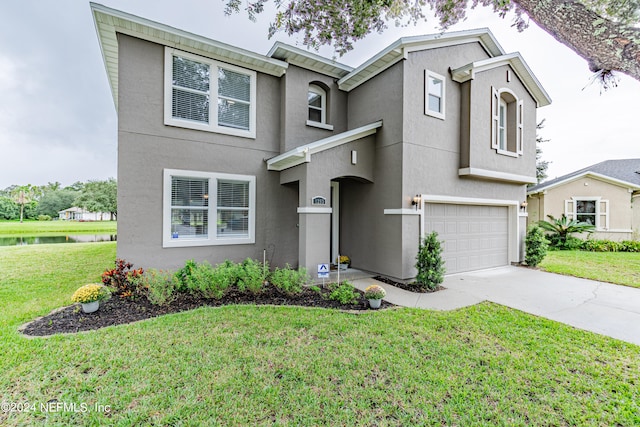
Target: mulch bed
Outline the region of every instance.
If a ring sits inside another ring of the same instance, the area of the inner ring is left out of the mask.
[[[193,309],[204,306],[220,306],[236,304],[271,305],[284,305],[314,307],[357,311],[370,310],[368,302],[359,290],[360,297],[357,303],[352,305],[345,305],[327,298],[329,291],[323,288],[321,293],[305,288],[301,294],[291,296],[283,293],[273,286],[268,286],[259,294],[241,293],[236,290],[231,290],[219,300],[197,298],[187,294],[177,294],[177,298],[168,305],[164,306],[153,305],[146,298],[141,297],[134,300],[117,296],[113,296],[108,300],[101,303],[98,311],[87,314],[83,313],[79,304],[56,310],[51,313],[28,324],[21,330],[23,334],[33,336],[44,336],[62,333],[72,333],[97,329],[109,326],[129,323],[172,313],[176,313]],[[392,303],[382,300],[381,309],[395,307]]]
[[[374,279],[381,282],[397,287],[404,290],[417,293],[431,293],[446,289],[445,287],[439,285],[435,290],[431,290],[403,282],[396,281],[390,278],[383,276],[375,276]]]

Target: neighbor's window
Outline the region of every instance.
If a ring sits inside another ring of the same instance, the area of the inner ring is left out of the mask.
[[[609,229],[609,200],[603,200],[599,197],[572,197],[572,200],[565,200],[565,214],[568,219],[573,219],[593,225],[600,230],[605,230]]]
[[[164,200],[163,247],[195,246],[255,243],[255,177],[238,175],[176,170],[166,169],[164,175]]]
[[[523,101],[517,99],[516,95],[508,89],[502,89],[498,90],[492,87],[492,92],[491,113],[492,117],[491,140],[491,147],[501,154],[517,157],[523,154]]]
[[[165,62],[166,81],[165,86],[165,124],[248,137],[255,137],[255,94],[256,76],[255,72],[172,49],[166,47]],[[211,108],[212,98],[218,108]]]
[[[435,117],[443,119],[445,118],[445,77],[428,70],[425,70],[425,114]]]

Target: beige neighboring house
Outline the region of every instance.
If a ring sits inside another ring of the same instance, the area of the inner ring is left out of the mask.
[[[65,210],[59,211],[59,219],[62,220],[90,221],[106,221],[111,219],[111,214],[108,212],[90,212],[79,207],[72,207]]]
[[[591,223],[597,228],[592,238],[620,241],[625,240],[638,240],[640,236],[640,159],[624,159],[622,160],[608,160],[543,183],[530,188],[527,193],[528,211],[528,220],[529,226],[551,215],[557,218],[564,214],[569,218]]]

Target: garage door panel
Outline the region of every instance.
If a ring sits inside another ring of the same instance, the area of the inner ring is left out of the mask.
[[[443,242],[443,257],[448,274],[485,268],[508,265],[508,208],[501,206],[464,205],[428,203],[425,207],[425,232],[437,231],[439,235],[439,239]]]

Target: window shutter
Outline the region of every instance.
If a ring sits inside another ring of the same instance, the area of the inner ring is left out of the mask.
[[[250,96],[251,92],[250,77],[251,76],[244,74],[220,68],[218,68],[218,125],[233,128],[249,130],[250,124]]]
[[[498,149],[498,137],[499,115],[499,93],[492,85],[491,89],[492,93],[491,108],[491,115],[492,119],[491,126],[491,147],[494,149]]]
[[[522,155],[523,153],[523,112],[524,114],[523,107],[523,100],[519,100],[517,104],[517,131],[516,135],[517,149],[517,154]]]
[[[609,214],[608,216],[609,208],[609,200],[599,200],[598,223],[598,228],[603,228],[607,231],[609,228]]]
[[[565,200],[565,206],[564,213],[567,218],[571,220],[575,218],[575,207],[574,209],[575,204],[573,200]]]

